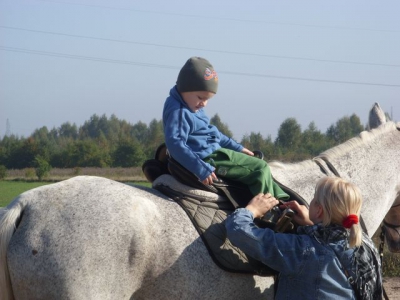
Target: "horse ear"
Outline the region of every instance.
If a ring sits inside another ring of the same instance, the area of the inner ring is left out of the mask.
[[[385,123],[386,123],[386,116],[384,112],[378,103],[375,103],[371,109],[369,115],[369,120],[368,127],[370,130],[376,128]]]

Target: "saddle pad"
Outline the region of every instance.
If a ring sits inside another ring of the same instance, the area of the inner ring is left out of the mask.
[[[263,276],[272,276],[277,274],[277,272],[258,261],[248,256],[232,244],[226,236],[226,231],[224,222],[228,215],[234,211],[234,207],[228,199],[220,195],[214,193],[192,188],[181,183],[170,175],[164,174],[157,178],[153,183],[153,187],[174,200],[183,208],[195,226],[215,263],[221,268],[229,272],[253,274]]]

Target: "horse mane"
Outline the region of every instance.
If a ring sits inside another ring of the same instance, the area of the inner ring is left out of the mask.
[[[280,161],[274,160],[267,163],[271,166],[269,167],[271,167],[279,169],[287,168],[288,166],[290,167],[292,172],[303,170],[307,170],[307,169],[315,166],[315,164],[312,160],[308,159],[300,162],[286,163]]]
[[[333,147],[321,153],[317,157],[325,159],[329,161],[334,158],[342,155],[367,144],[383,135],[388,132],[392,131],[400,127],[400,123],[396,125],[396,123],[390,121],[383,124],[378,127],[371,130],[361,132],[358,136],[354,137],[339,145]],[[269,162],[269,165],[274,168],[280,169],[284,169],[290,167],[293,172],[307,169],[315,165],[314,161],[310,159],[299,162],[287,163],[275,160]]]
[[[321,153],[318,157],[320,157],[329,160],[333,158],[337,157],[356,149],[367,144],[385,134],[396,129],[397,125],[393,122],[388,122],[383,124],[376,128],[369,131],[365,131],[361,132],[358,136],[354,137],[343,143],[325,151]]]

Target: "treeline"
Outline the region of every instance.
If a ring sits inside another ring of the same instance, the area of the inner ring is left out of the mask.
[[[100,116],[95,114],[79,128],[74,124],[67,122],[56,128],[49,130],[46,126],[35,130],[32,135],[26,138],[13,135],[3,137],[0,141],[0,164],[9,169],[18,169],[35,167],[39,164],[47,164],[54,168],[93,167],[134,167],[141,166],[146,159],[153,158],[156,148],[164,141],[162,121],[154,119],[148,124],[139,121],[135,124],[131,124],[112,115],[109,119],[106,115]],[[279,128],[277,138],[272,141],[271,136],[265,137],[259,132],[244,136],[240,142],[249,149],[263,151],[267,160],[297,161],[313,157],[321,152],[358,134],[365,129],[356,115],[342,118],[330,126],[325,133],[320,132],[312,121],[304,131],[294,118],[289,118],[284,121]],[[232,137],[232,133],[227,125],[221,121],[220,117],[216,114],[210,121],[215,125],[226,135]]]

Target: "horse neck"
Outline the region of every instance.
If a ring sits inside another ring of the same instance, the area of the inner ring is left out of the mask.
[[[275,180],[296,192],[298,194],[306,201],[309,203],[312,199],[314,194],[315,185],[319,178],[325,176],[317,164],[311,160],[306,160],[301,162],[295,163],[285,163],[274,161],[269,163],[271,170],[272,175]]]
[[[359,186],[363,195],[363,202],[362,215],[365,220],[369,235],[373,234],[390,208],[398,197],[400,188],[400,175],[399,171],[400,163],[400,157],[399,153],[400,145],[400,133],[393,122],[389,122],[369,132],[362,132],[359,137],[354,138],[321,154],[322,157],[333,165],[341,177],[349,180]]]

